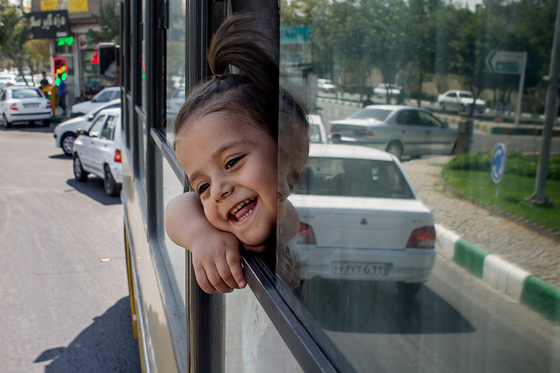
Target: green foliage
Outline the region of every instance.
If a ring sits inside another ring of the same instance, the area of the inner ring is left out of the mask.
[[[320,78],[332,78],[339,87],[350,86],[354,92],[365,93],[366,83],[375,69],[380,69],[385,83],[394,83],[398,76],[399,84],[406,86],[407,92],[419,92],[414,96],[425,99],[422,90],[422,83],[433,80],[436,76],[458,75],[460,82],[477,96],[485,89],[506,92],[517,89],[519,79],[518,75],[493,74],[486,71],[485,60],[490,50],[503,50],[515,52],[528,51],[525,88],[528,93],[532,87],[545,87],[542,76],[548,74],[555,19],[557,0],[521,0],[517,1],[485,0],[477,10],[465,8],[457,2],[438,0],[356,0],[341,1],[321,0],[292,0],[281,7],[282,24],[291,25],[308,25],[312,27],[312,69]],[[438,83],[443,92],[449,88]]]
[[[99,15],[91,15],[99,24],[101,31],[89,30],[87,34],[93,41],[94,43],[105,42],[112,42],[116,45],[119,45],[120,25],[120,21],[119,17],[115,15],[115,8],[116,0],[104,1],[100,8]]]
[[[558,231],[560,230],[560,180],[547,180],[546,185],[547,195],[553,203],[547,207],[534,206],[525,202],[525,198],[533,192],[535,182],[534,177],[520,176],[506,171],[500,183],[498,197],[497,193],[498,186],[493,183],[489,172],[485,171],[459,170],[447,168],[442,171],[442,178],[453,188],[473,198],[497,207],[512,214],[537,223],[548,228]]]
[[[524,154],[520,151],[512,151],[507,154],[505,174],[509,174],[533,178],[536,176],[539,155],[528,155]],[[491,167],[492,151],[490,150],[485,152],[472,154],[467,154],[456,156],[446,165],[446,169],[455,170],[480,171],[490,172]],[[560,155],[551,155],[549,159],[547,179],[552,180],[560,180]]]

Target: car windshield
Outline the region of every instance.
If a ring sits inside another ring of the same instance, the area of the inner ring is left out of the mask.
[[[351,119],[374,119],[379,121],[383,121],[394,111],[392,110],[372,108],[366,108],[354,114],[349,117]]]
[[[342,158],[310,157],[300,176],[300,181],[294,189],[293,194],[329,196],[382,198],[415,199],[413,194],[401,171],[394,162],[363,159]]]
[[[460,97],[463,98],[472,98],[472,94],[470,93],[460,93]]]
[[[39,91],[35,89],[21,89],[17,90],[12,91],[12,97],[15,99],[31,98],[35,98],[42,97]]]

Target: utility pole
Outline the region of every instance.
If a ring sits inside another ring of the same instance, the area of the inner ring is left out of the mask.
[[[549,201],[546,195],[546,181],[547,177],[551,138],[554,121],[556,120],[557,114],[558,86],[560,69],[560,26],[559,22],[560,14],[560,2],[558,2],[553,45],[551,54],[551,58],[549,78],[549,83],[547,91],[547,97],[545,111],[545,117],[542,135],[542,142],[534,191],[532,195],[526,198],[526,201],[530,202],[535,205],[548,205]]]

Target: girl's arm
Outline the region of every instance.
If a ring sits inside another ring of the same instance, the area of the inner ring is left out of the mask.
[[[230,292],[235,288],[244,288],[246,284],[241,266],[240,241],[231,233],[220,231],[208,222],[204,214],[203,208],[197,195],[193,192],[188,192],[180,195],[171,200],[164,211],[164,223],[167,234],[174,243],[191,251],[194,270],[198,284],[205,292],[210,294],[218,291],[223,293]]]

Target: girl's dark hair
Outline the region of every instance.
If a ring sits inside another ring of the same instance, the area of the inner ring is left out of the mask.
[[[212,38],[207,54],[209,66],[214,76],[194,88],[185,101],[175,119],[174,132],[175,138],[190,119],[220,111],[226,111],[252,119],[260,128],[268,133],[278,142],[278,119],[279,111],[291,114],[294,121],[301,122],[301,126],[307,126],[305,107],[294,97],[279,86],[279,72],[275,49],[268,37],[252,27],[254,16],[249,14],[234,15],[226,19]],[[233,67],[239,71],[234,72],[229,70]]]

